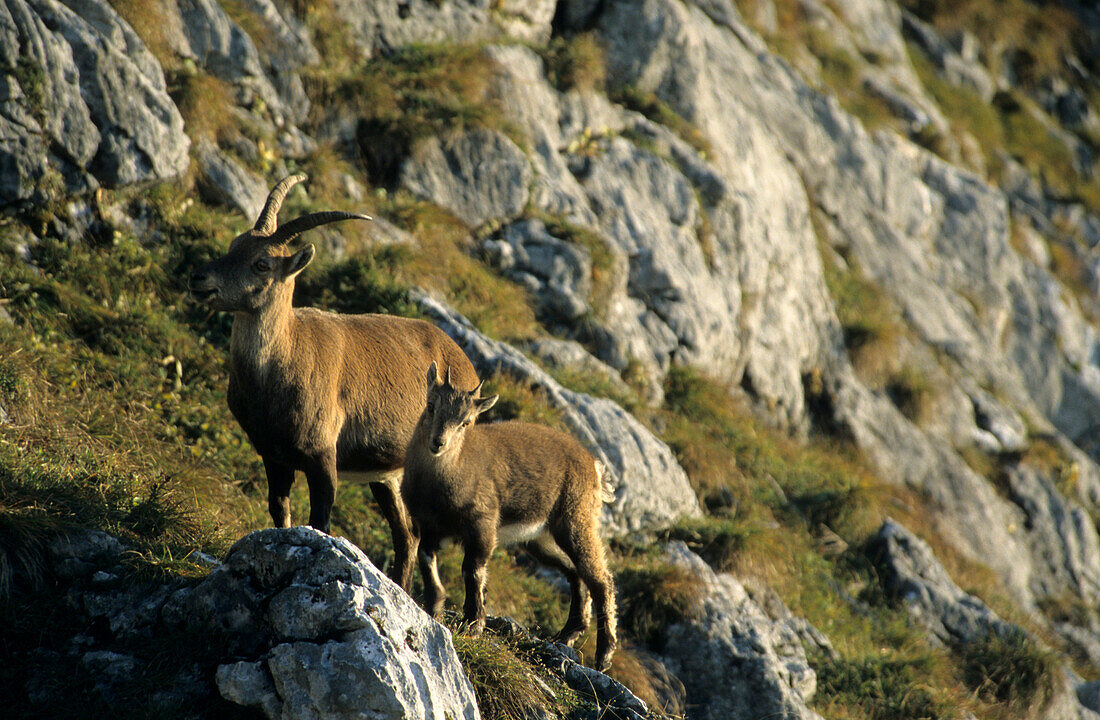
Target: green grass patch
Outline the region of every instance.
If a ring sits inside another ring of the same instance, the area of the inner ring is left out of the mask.
[[[500,100],[491,94],[491,80],[496,71],[493,62],[480,46],[448,44],[428,45],[411,44],[398,48],[393,53],[372,58],[356,68],[334,73],[318,73],[307,78],[306,86],[316,113],[323,114],[335,108],[358,115],[357,143],[372,182],[392,186],[403,162],[419,139],[477,127],[489,128],[507,133],[522,145],[525,139],[505,121]]]
[[[1047,76],[1064,72],[1066,56],[1076,53],[1087,40],[1078,15],[1057,3],[1035,3],[1028,0],[1001,0],[994,2],[982,0],[904,0],[899,4],[933,25],[944,34],[965,30],[975,35],[986,53],[985,61],[990,68],[997,69],[1005,56],[1011,52],[1013,59],[1013,69],[1024,86],[1031,87]]]
[[[886,658],[873,655],[841,660],[824,660],[815,664],[819,694],[828,700],[817,705],[828,717],[861,717],[873,720],[907,720],[911,718],[935,720],[961,717],[963,711],[954,704],[952,695],[936,688],[930,681],[929,674],[936,671],[937,659],[928,654]]]
[[[1021,630],[1003,635],[992,632],[982,639],[973,641],[962,646],[959,651],[964,678],[967,684],[985,701],[1005,706],[1018,717],[1034,717],[1047,706],[1057,691],[1058,663],[1054,653],[1041,647]]]
[[[840,452],[815,444],[801,445],[777,432],[759,428],[747,409],[738,407],[728,388],[690,369],[673,366],[666,380],[665,393],[668,416],[663,419],[664,430],[662,436],[682,462],[702,499],[710,505],[718,502],[713,495],[732,493],[735,504],[759,504],[812,528],[824,524],[843,535],[867,525],[869,474]]]
[[[515,642],[489,633],[476,637],[463,634],[459,628],[454,635],[455,649],[466,673],[472,683],[482,717],[488,720],[509,720],[526,717],[543,717],[548,711],[552,716],[565,717],[572,707],[580,704],[575,694],[561,683],[555,681],[537,668]]]
[[[702,603],[703,591],[702,581],[695,573],[656,559],[643,558],[641,562],[630,563],[616,574],[616,587],[619,598],[618,615],[619,626],[625,634],[659,651],[664,646],[664,632],[670,625],[699,619],[703,611]]]

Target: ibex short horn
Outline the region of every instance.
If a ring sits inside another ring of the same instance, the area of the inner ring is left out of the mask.
[[[279,226],[276,216],[289,190],[306,176],[293,174],[275,185],[254,227],[233,240],[226,255],[196,269],[189,280],[192,297],[217,309],[233,312],[228,400],[232,412],[263,459],[268,480],[269,511],[276,526],[291,526],[289,491],[297,470],[306,473],[310,497],[309,524],[327,532],[339,474],[366,473],[376,499],[392,530],[396,558],[390,575],[407,590],[416,543],[399,491],[406,448],[425,401],[422,378],[431,362],[447,368],[460,388],[474,388],[478,380],[470,361],[447,335],[428,322],[382,315],[344,315],[291,307],[295,278],[311,262],[316,250],[309,244],[293,252],[286,244],[314,226],[347,219],[370,219],[366,215],[338,212],[311,213]]]

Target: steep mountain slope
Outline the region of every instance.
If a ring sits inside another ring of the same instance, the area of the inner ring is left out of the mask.
[[[693,717],[751,717],[761,708],[790,717],[1092,717],[1100,659],[1100,447],[1093,435],[1100,417],[1100,196],[1094,179],[1100,56],[1094,10],[1075,3],[797,0],[400,2],[6,0],[0,10],[0,494],[0,588],[12,628],[4,685],[20,689],[17,708],[80,708],[41,690],[67,671],[103,686],[74,636],[110,645],[82,616],[58,621],[65,582],[47,572],[49,537],[81,527],[110,531],[136,549],[124,584],[204,576],[193,550],[221,554],[242,533],[265,525],[259,465],[225,407],[228,321],[188,302],[181,279],[253,218],[273,180],[297,170],[313,178],[284,211],[368,210],[377,224],[315,233],[324,261],[301,277],[297,302],[346,311],[427,316],[457,338],[503,399],[496,417],[526,417],[568,428],[609,464],[617,492],[603,519],[614,553],[627,645],[612,672],[659,708]],[[553,579],[534,570],[519,552],[494,558],[489,608],[542,630],[561,622],[564,603]],[[383,564],[389,541],[362,488],[342,487],[333,527]],[[135,686],[106,687],[92,713],[127,704],[150,714],[140,675]],[[126,650],[150,666],[164,661],[138,645]],[[191,700],[182,715],[214,712]],[[456,558],[443,573],[455,585]]]

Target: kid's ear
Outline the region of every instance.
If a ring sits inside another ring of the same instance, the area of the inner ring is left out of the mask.
[[[481,399],[475,400],[476,409],[478,414],[483,413],[495,405],[499,398],[499,395],[494,395]]]
[[[439,380],[438,375],[438,370],[436,362],[434,360],[430,365],[427,372],[427,388],[430,390],[437,385]]]
[[[317,248],[312,244],[308,244],[300,249],[288,259],[286,267],[286,277],[294,277],[308,266],[314,257]]]

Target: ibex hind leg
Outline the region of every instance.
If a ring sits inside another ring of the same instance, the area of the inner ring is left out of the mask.
[[[411,589],[413,560],[417,553],[418,539],[412,528],[412,523],[400,494],[401,470],[376,476],[378,480],[370,482],[370,487],[382,513],[390,527],[394,550],[394,563],[390,570],[390,578],[408,593]]]
[[[569,583],[571,596],[569,615],[564,626],[554,639],[571,647],[575,641],[587,628],[590,621],[591,599],[579,577],[574,564],[549,534],[545,534],[526,544],[526,549],[534,556],[537,561],[547,566],[558,570],[564,574]]]
[[[604,671],[610,664],[611,657],[617,645],[616,628],[617,624],[614,585],[612,576],[606,565],[602,546],[596,530],[596,524],[576,522],[554,533],[554,538],[576,566],[578,575],[588,588],[595,606],[597,627],[597,647],[594,668]]]

